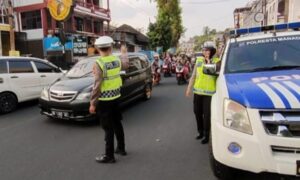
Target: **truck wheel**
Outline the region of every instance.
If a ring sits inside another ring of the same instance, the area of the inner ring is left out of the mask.
[[[5,92],[1,94],[0,95],[0,113],[8,113],[14,111],[16,109],[18,102],[17,98],[11,93]]]
[[[146,101],[151,99],[152,95],[152,88],[150,84],[147,84],[144,90],[144,98],[142,98]]]
[[[210,134],[209,149],[209,154],[210,164],[214,174],[218,179],[223,180],[231,180],[235,179],[235,169],[232,168],[222,164],[215,159],[213,154],[212,139],[211,135]]]

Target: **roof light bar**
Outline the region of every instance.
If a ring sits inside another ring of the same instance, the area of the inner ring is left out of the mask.
[[[257,27],[247,28],[237,29],[230,31],[230,35],[233,36],[237,36],[241,35],[254,33],[265,32],[275,30],[281,30],[296,29],[300,29],[300,22],[292,22],[294,23],[289,23],[281,24],[266,26]]]

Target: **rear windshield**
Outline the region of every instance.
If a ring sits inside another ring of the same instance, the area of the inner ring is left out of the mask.
[[[274,68],[274,69],[295,68],[299,68],[300,64],[300,36],[288,36],[284,37],[276,37],[247,41],[232,43],[228,54],[225,70],[225,73],[232,73],[249,72],[262,71]]]
[[[96,59],[92,58],[88,58],[88,59],[81,60],[72,67],[68,72],[66,76],[70,78],[79,78],[87,76],[92,76],[92,71],[94,63],[95,65]]]

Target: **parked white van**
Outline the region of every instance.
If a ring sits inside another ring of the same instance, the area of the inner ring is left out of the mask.
[[[63,75],[62,70],[46,60],[36,58],[22,57],[0,57],[0,113],[7,113],[12,111],[16,108],[18,103],[23,102],[29,100],[38,99],[44,86],[48,86],[57,79]]]

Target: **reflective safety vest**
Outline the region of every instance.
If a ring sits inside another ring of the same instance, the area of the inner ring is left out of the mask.
[[[122,80],[120,75],[121,67],[121,61],[118,57],[114,56],[110,55],[112,56],[102,57],[100,58],[96,61],[102,70],[103,74],[103,80],[101,84],[101,93],[99,99],[99,100],[104,101],[109,101],[114,100],[120,97],[121,96],[121,92]]]
[[[196,62],[196,64],[195,68],[197,68],[196,73],[196,77],[193,89],[193,91],[195,94],[202,95],[212,96],[216,91],[216,82],[217,76],[207,75],[203,73],[203,68],[205,63],[205,59],[203,57],[199,57]],[[220,59],[218,58],[213,58],[211,62],[215,64],[220,61]]]

